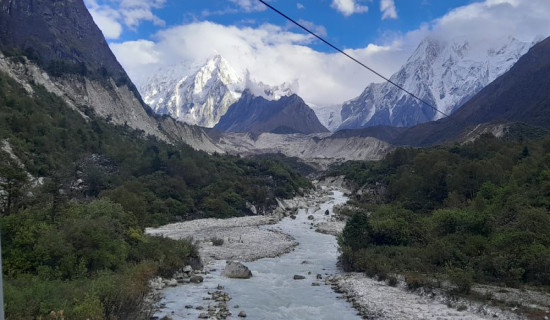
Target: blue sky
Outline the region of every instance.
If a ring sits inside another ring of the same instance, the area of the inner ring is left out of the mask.
[[[383,12],[378,1],[366,0],[357,2],[352,14],[343,3],[340,8],[330,0],[272,0],[268,2],[294,19],[303,22],[328,40],[343,48],[361,48],[371,43],[382,42],[388,37],[417,29],[422,25],[442,16],[455,8],[475,2],[475,0],[401,0],[389,1],[388,9]],[[114,38],[120,41],[128,41],[151,38],[160,30],[174,26],[207,20],[224,25],[234,25],[242,27],[257,27],[266,23],[298,29],[290,26],[286,20],[256,1],[200,0],[167,0],[151,6],[151,13],[164,22],[160,23],[143,18],[137,26],[123,27],[120,36]],[[328,46],[315,42],[311,46],[319,51],[332,51]],[[116,7],[112,0],[95,0],[98,5]]]
[[[339,104],[358,95],[369,83],[382,81],[357,66],[268,9],[257,0],[84,0],[96,22],[103,32],[111,48],[138,88],[159,70],[168,70],[186,75],[217,53],[221,54],[237,72],[271,85],[277,85],[284,82],[295,83],[297,93],[312,105]],[[297,0],[270,0],[269,3],[305,25],[358,59],[388,77],[397,71],[414,51],[422,39],[430,35],[444,39],[467,38],[473,47],[484,46],[512,37],[530,43],[536,38],[550,36],[550,26],[547,15],[550,10],[550,0]]]

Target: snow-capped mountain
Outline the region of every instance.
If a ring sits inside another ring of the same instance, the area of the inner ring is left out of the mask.
[[[238,101],[246,88],[255,96],[261,97],[267,100],[277,100],[282,97],[292,95],[296,90],[297,83],[284,83],[278,86],[270,86],[263,83],[254,81],[249,73],[241,74],[234,69],[221,55],[217,54],[206,62],[203,66],[193,68],[184,64],[161,69],[150,77],[140,88],[144,101],[158,114],[168,114],[180,121],[190,124],[206,127],[214,127],[232,104]]]
[[[423,40],[414,53],[400,70],[391,77],[392,81],[438,109],[438,112],[388,83],[377,83],[369,85],[360,96],[345,103],[341,110],[342,122],[338,129],[348,129],[361,128],[378,125],[388,125],[402,127],[408,127],[428,121],[437,120],[450,114],[483,88],[512,67],[522,55],[526,53],[532,44],[519,41],[513,38],[507,38],[496,45],[482,44],[472,45],[468,40],[462,39],[444,40],[430,37]]]
[[[169,72],[165,69],[160,70],[157,74],[153,75],[141,89],[144,101],[158,114],[168,114],[185,123],[208,127],[213,127],[231,104],[238,100],[244,88],[244,81],[222,56],[217,55],[207,61],[206,64],[193,73],[186,75],[186,71],[176,67],[175,71]],[[177,74],[178,71],[184,74]]]
[[[320,122],[328,129],[333,132],[341,125],[342,121],[341,115],[342,105],[324,106],[319,107],[317,106],[310,105],[316,114]]]

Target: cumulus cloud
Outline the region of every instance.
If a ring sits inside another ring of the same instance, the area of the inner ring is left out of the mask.
[[[166,22],[153,13],[153,10],[161,8],[165,5],[166,0],[120,0],[116,1],[108,0],[85,0],[85,3],[96,23],[102,31],[107,39],[118,39],[123,31],[123,25],[134,31],[143,21],[148,21],[157,26],[164,26]]]
[[[382,20],[389,19],[397,19],[398,16],[397,13],[395,5],[394,0],[381,0],[380,5],[380,9],[382,13]]]
[[[121,17],[118,11],[112,9],[108,7],[103,7],[97,6],[90,9],[88,9],[93,18],[95,22],[103,33],[106,39],[118,39],[122,33],[123,28],[119,20]]]
[[[307,46],[314,41],[313,36],[292,32],[285,27],[266,24],[256,28],[246,27],[226,26],[210,22],[198,22],[167,29],[158,33],[153,41],[127,42],[110,45],[113,51],[130,76],[138,85],[144,82],[152,72],[163,66],[180,64],[201,65],[216,52],[224,56],[234,68],[242,74],[246,74],[247,69],[253,78],[269,85],[279,85],[284,82],[299,82],[298,94],[311,103],[317,105],[336,104],[359,94],[363,88],[376,78],[350,61],[340,54],[318,52]],[[390,47],[372,46],[352,52],[355,56],[369,64],[377,65],[379,70],[389,76],[403,61],[407,54],[397,50],[391,51]]]
[[[297,9],[305,9],[305,6],[301,3],[297,3]]]
[[[341,103],[358,95],[369,83],[382,81],[341,54],[318,52],[308,46],[316,39],[295,29],[267,24],[258,27],[240,26],[226,26],[210,22],[196,22],[169,28],[157,33],[154,39],[110,44],[113,51],[130,76],[138,85],[159,67],[181,64],[198,66],[203,63],[217,51],[225,57],[233,67],[243,74],[248,70],[254,79],[272,85],[295,81],[299,84],[297,93],[310,103],[321,106]],[[376,43],[365,47],[345,50],[351,55],[388,77],[399,69],[416,48],[420,41],[428,35],[448,39],[463,37],[469,40],[471,47],[481,47],[511,36],[527,43],[539,38],[550,36],[547,14],[550,10],[550,0],[487,0],[453,10],[441,18],[424,24],[421,28],[402,34],[396,33],[385,36]]]
[[[349,16],[355,13],[363,13],[368,12],[368,6],[361,5],[357,4],[357,0],[332,0],[332,2],[331,7],[335,9],[341,13],[345,16]]]
[[[321,26],[323,25],[318,25],[310,21],[299,19],[297,22],[311,31],[318,35],[318,36],[325,37],[328,35],[326,28],[327,27]],[[295,26],[295,24],[294,24],[290,22],[286,25],[290,28],[296,27]]]
[[[266,9],[265,5],[261,3],[256,0],[231,0],[229,1],[235,4],[246,12],[262,11]]]

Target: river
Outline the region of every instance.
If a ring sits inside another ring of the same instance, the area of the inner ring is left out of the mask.
[[[312,221],[307,218],[312,214],[316,223],[326,219],[325,211],[329,210],[331,214],[334,205],[344,203],[347,199],[341,191],[334,191],[330,196],[330,200],[317,206],[299,210],[296,219],[286,218],[275,224],[260,227],[280,231],[293,237],[299,242],[294,251],[275,258],[265,258],[245,263],[253,273],[252,279],[231,279],[220,276],[226,261],[215,261],[208,266],[215,271],[205,276],[204,282],[200,284],[183,285],[162,290],[164,297],[160,303],[165,307],[155,315],[161,317],[168,315],[173,319],[196,319],[202,311],[194,309],[186,309],[185,306],[208,306],[208,301],[202,300],[220,284],[233,299],[227,304],[233,315],[227,319],[238,319],[237,314],[242,310],[246,312],[248,319],[269,320],[286,319],[306,320],[333,319],[360,319],[357,313],[347,301],[338,297],[331,287],[324,284],[324,279],[327,275],[340,273],[336,265],[338,254],[336,237],[319,233],[312,228]],[[302,280],[294,280],[293,275],[302,275],[306,278]],[[322,280],[317,280],[317,274],[322,276]],[[315,281],[320,286],[312,286]]]

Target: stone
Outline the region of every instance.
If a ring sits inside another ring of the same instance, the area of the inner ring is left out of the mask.
[[[185,308],[187,309],[191,309],[194,307],[191,305],[186,305]]]
[[[313,215],[309,215],[308,218],[310,220],[314,220],[314,216]]]
[[[247,317],[246,313],[244,311],[240,311],[238,315],[238,317],[244,318]]]
[[[174,279],[171,279],[166,281],[166,285],[172,287],[176,287],[178,285],[178,281]]]
[[[204,279],[203,278],[202,276],[197,275],[190,277],[190,282],[193,283],[202,283]]]
[[[194,309],[199,310],[204,310],[204,307],[202,306],[198,306]]]
[[[322,279],[322,275],[321,274],[317,274],[316,277],[316,279],[320,279],[318,280]]]
[[[188,265],[184,267],[183,272],[188,273],[189,273],[193,272],[193,268],[189,265]]]
[[[312,286],[320,286],[320,283],[316,282],[314,282],[313,281]]]
[[[293,278],[295,280],[300,280],[305,279],[305,276],[299,275],[294,275]]]
[[[206,313],[199,313],[201,314],[197,317],[200,319],[208,319],[209,317],[210,316]]]
[[[232,261],[227,261],[225,268],[222,273],[222,277],[223,276],[230,278],[244,279],[248,279],[252,277],[252,273],[249,269],[249,268],[242,264],[243,263]]]

